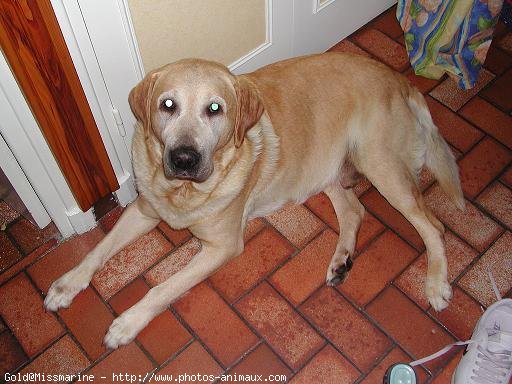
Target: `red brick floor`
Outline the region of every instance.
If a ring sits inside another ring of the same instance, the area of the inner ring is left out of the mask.
[[[422,357],[457,339],[467,339],[483,309],[495,300],[485,273],[491,269],[502,295],[512,297],[512,128],[510,83],[512,75],[511,33],[500,27],[477,88],[470,92],[458,91],[450,79],[432,80],[415,76],[408,63],[393,8],[332,48],[337,51],[349,51],[372,56],[403,72],[425,95],[436,123],[458,157],[467,208],[464,213],[455,209],[427,171],[420,182],[427,202],[447,228],[446,239],[450,281],[455,291],[451,306],[439,314],[431,309],[422,292],[426,266],[424,244],[414,229],[367,181],[356,187],[367,212],[359,235],[354,267],[346,283],[336,288],[325,287],[324,276],[337,239],[338,226],[330,203],[322,193],[309,199],[304,205],[288,206],[273,215],[251,222],[246,234],[245,252],[191,291],[148,325],[131,344],[111,352],[100,343],[112,319],[137,301],[150,289],[187,263],[200,247],[188,231],[174,231],[164,223],[113,258],[69,308],[54,314],[43,311],[42,302],[51,281],[75,264],[112,228],[122,209],[111,211],[94,230],[58,245],[53,228],[40,232],[0,202],[0,215],[5,225],[0,234],[0,383],[7,372],[83,373],[109,377],[98,382],[112,382],[111,373],[130,373],[144,378],[145,373],[219,375],[223,373],[285,375],[291,383],[381,383],[384,370],[393,363]],[[447,383],[461,355],[460,350],[416,369],[421,383]]]

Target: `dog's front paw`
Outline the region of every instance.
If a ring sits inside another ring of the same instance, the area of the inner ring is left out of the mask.
[[[430,303],[435,310],[439,312],[447,307],[452,296],[452,289],[449,283],[446,280],[432,279],[427,278],[425,289],[426,295]]]
[[[89,285],[90,281],[90,277],[82,272],[78,269],[73,269],[62,276],[51,285],[44,301],[44,305],[47,310],[56,311],[61,308],[68,308],[75,296]]]
[[[139,332],[149,323],[145,320],[143,315],[137,313],[137,311],[130,309],[114,320],[104,338],[103,342],[106,347],[110,349],[115,349],[120,346],[128,344],[133,341]]]

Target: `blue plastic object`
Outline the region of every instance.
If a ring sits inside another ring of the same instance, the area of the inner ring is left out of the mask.
[[[391,366],[387,371],[385,375],[383,380],[383,384],[417,384],[417,380],[415,372],[411,366],[407,364],[402,363],[398,363]]]

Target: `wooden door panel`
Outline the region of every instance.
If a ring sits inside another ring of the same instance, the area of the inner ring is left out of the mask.
[[[60,167],[81,209],[86,211],[100,198],[119,188],[116,178],[75,69],[73,63],[49,0],[0,0],[0,43],[5,56]]]

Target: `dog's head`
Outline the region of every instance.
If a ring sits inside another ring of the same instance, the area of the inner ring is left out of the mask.
[[[232,142],[238,149],[242,144],[246,131],[258,122],[263,112],[263,104],[254,85],[245,77],[232,75],[225,66],[209,61],[194,59],[187,59],[163,67],[151,72],[130,92],[129,101],[133,113],[143,126],[147,138],[152,134],[163,144],[162,163],[166,177],[190,180],[197,182],[205,181],[212,173],[214,168],[213,155]]]

